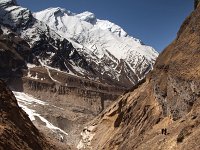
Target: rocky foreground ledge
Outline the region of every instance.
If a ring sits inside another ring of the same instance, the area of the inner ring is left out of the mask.
[[[56,150],[72,149],[68,146],[59,144],[50,139],[46,139],[38,130],[33,124],[26,113],[18,106],[17,101],[14,96],[13,94],[6,86],[1,80],[0,83],[0,149],[5,150]]]

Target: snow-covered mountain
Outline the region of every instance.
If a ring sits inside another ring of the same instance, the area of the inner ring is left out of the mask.
[[[90,64],[92,64],[93,68],[99,72],[104,76],[108,76],[117,81],[121,81],[127,85],[136,84],[140,80],[151,70],[156,58],[157,58],[158,54],[152,47],[144,45],[139,39],[134,38],[130,36],[119,26],[107,20],[103,20],[97,19],[93,13],[89,12],[85,12],[78,14],[73,13],[65,9],[57,7],[58,8],[50,8],[33,14],[34,17],[50,26],[53,29],[60,35],[66,38],[71,40],[73,45],[78,48],[79,53],[83,55]],[[76,46],[78,42],[80,45]]]
[[[32,14],[31,11],[18,5],[15,0],[2,0],[0,3],[0,14],[1,24],[16,32],[29,43],[32,50],[32,55],[26,60],[30,63],[46,67],[51,67],[65,72],[69,74],[94,80],[109,84],[120,85],[124,87],[130,87],[138,83],[153,67],[152,67],[158,54],[152,47],[144,45],[141,41],[130,36],[119,26],[106,20],[98,20],[93,13],[87,12],[76,14],[61,8],[50,8],[40,12]]]
[[[29,56],[25,59],[27,62],[42,66],[48,67],[52,67],[70,74],[78,76],[96,78],[93,70],[83,57],[80,55],[70,42],[62,37],[57,33],[53,30],[49,28],[49,26],[33,17],[31,12],[27,9],[17,5],[16,1],[12,0],[4,0],[0,2],[0,13],[1,27],[4,32],[4,34],[8,34],[14,31],[20,36],[27,42],[28,42],[32,50]]]

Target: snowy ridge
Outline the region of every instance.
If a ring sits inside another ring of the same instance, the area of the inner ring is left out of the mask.
[[[0,14],[1,18],[0,16],[2,23],[3,23],[7,25],[8,25],[13,28],[14,27],[19,27],[19,26],[23,27],[27,24],[29,20],[32,15],[30,11],[26,8],[24,8],[20,6],[18,6],[15,0],[1,0],[0,3]],[[23,11],[23,16],[22,14]],[[8,7],[9,6],[11,7]]]
[[[119,26],[107,20],[101,20],[96,18],[95,14],[87,11],[79,14],[72,13],[62,8],[50,8],[33,14],[33,16],[39,20],[44,22],[62,36],[73,41],[83,46],[83,48],[79,48],[79,52],[84,55],[89,62],[93,64],[101,63],[105,59],[107,60],[107,64],[102,65],[101,74],[105,75],[105,72],[116,72],[106,74],[107,75],[116,80],[120,75],[116,71],[117,66],[118,66],[121,59],[125,61],[136,74],[139,78],[143,78],[146,73],[144,71],[149,68],[152,69],[149,65],[153,66],[154,63],[158,55],[158,53],[151,47],[143,44],[140,40],[130,36]],[[130,73],[128,78],[132,78]],[[90,57],[92,53],[93,57]],[[140,68],[137,66],[143,66]]]
[[[1,3],[0,0],[0,18],[2,21],[3,26],[9,27],[17,32],[23,39],[29,43],[32,50],[34,59],[42,60],[40,64],[41,66],[45,65],[51,67],[59,69],[57,70],[62,70],[72,74],[76,75],[78,74],[77,69],[82,70],[83,74],[88,76],[92,76],[93,74],[88,66],[87,62],[82,58],[68,40],[65,39],[53,30],[49,28],[49,26],[42,22],[34,18],[33,17],[31,12],[26,8],[19,6],[12,0],[8,0]],[[65,11],[69,16],[70,13],[71,12]],[[28,62],[34,66],[32,61]],[[70,52],[64,52],[63,49]],[[60,55],[64,55],[61,59]],[[73,65],[69,64],[73,61]]]

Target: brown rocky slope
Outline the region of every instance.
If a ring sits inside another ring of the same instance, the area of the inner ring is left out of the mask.
[[[19,107],[15,98],[11,91],[10,91],[2,81],[0,81],[0,149],[3,150],[45,150],[70,149],[69,147],[65,146],[66,147],[57,145],[56,147],[54,142],[46,139],[36,128],[33,124],[28,117],[28,115]]]
[[[79,149],[83,148],[97,150],[103,149],[110,150],[124,149],[129,150],[143,149],[148,150],[152,149],[156,150],[160,149],[165,150],[187,150],[191,149],[196,150],[200,149],[200,80],[200,5],[199,5],[184,22],[179,31],[176,38],[159,56],[154,67],[154,71],[148,75],[145,82],[138,86],[138,88],[131,90],[118,99],[117,102],[104,111],[101,115],[90,123],[82,132],[82,140],[78,146]],[[161,129],[167,128],[167,135],[161,134]]]

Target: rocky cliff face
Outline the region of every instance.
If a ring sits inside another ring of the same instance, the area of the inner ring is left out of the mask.
[[[1,32],[0,39],[0,78],[5,80],[7,81],[12,78],[15,77],[23,77],[22,70],[27,68],[26,65],[25,61],[27,61],[24,59],[29,57],[31,51],[29,47],[28,43],[27,43],[16,35],[17,34],[11,33],[6,34],[8,35],[4,35],[2,30],[0,28],[0,34]]]
[[[198,0],[194,0],[194,9],[196,9],[200,1]]]
[[[7,149],[12,150],[28,150],[33,149],[42,150],[67,149],[71,149],[67,146],[59,146],[59,143],[56,147],[54,142],[46,139],[36,128],[30,120],[27,114],[18,106],[17,101],[14,96],[13,94],[6,86],[1,80],[0,83],[0,149],[5,150]]]
[[[46,105],[43,106],[34,104],[34,108],[32,105],[27,105],[27,103],[21,103],[22,105],[34,110],[39,114],[44,117],[50,122],[57,127],[61,129],[67,133],[67,135],[56,131],[52,134],[60,141],[60,137],[64,137],[62,142],[70,144],[75,145],[77,144],[80,138],[80,133],[83,127],[87,122],[91,120],[103,110],[121,94],[121,89],[90,80],[68,75],[64,73],[59,73],[55,70],[51,69],[46,70],[46,69],[39,67],[29,68],[27,74],[23,79],[23,92],[30,94],[36,98],[42,100]],[[36,126],[41,129],[42,126],[46,126],[43,122],[36,119],[34,121]],[[47,129],[51,132],[51,129]],[[50,133],[45,131],[44,131],[46,133]]]
[[[175,40],[161,53],[156,62],[154,71],[147,76],[146,81],[134,89],[124,95],[115,103],[107,109],[97,118],[90,123],[88,125],[82,132],[82,141],[79,143],[78,148],[95,149],[152,149],[172,149],[170,150],[181,149],[187,150],[192,149],[199,149],[200,147],[199,141],[200,127],[200,89],[200,67],[200,42],[200,7],[198,6],[184,22],[179,31]],[[167,128],[167,135],[161,134],[161,129]]]

